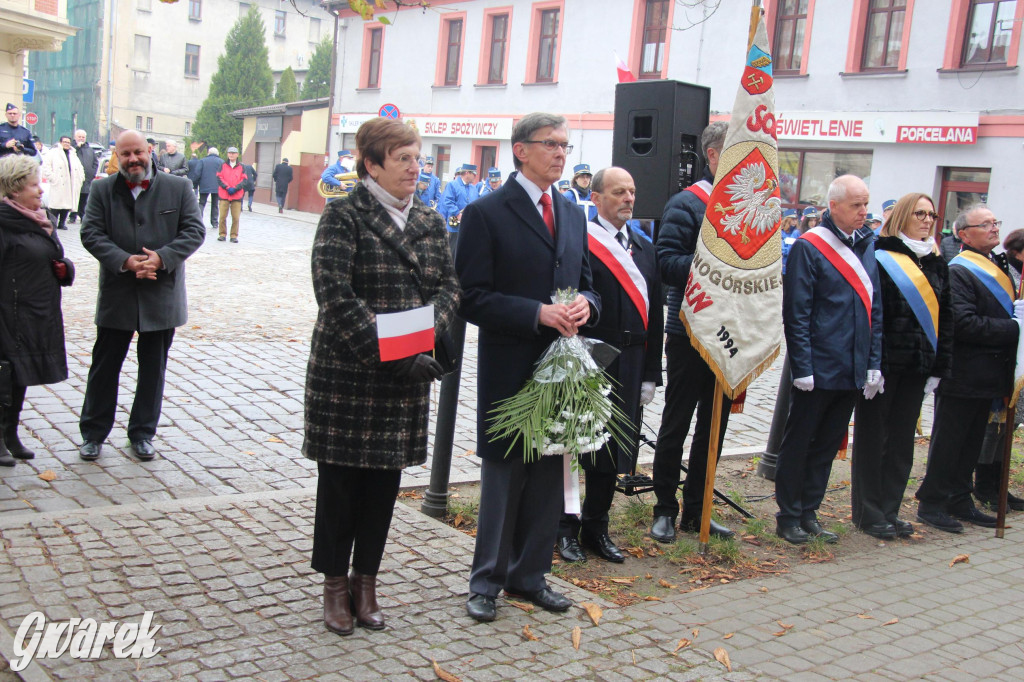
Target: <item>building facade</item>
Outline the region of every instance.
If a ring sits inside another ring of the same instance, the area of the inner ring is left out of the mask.
[[[58,54],[32,53],[29,72],[36,78],[39,120],[34,130],[48,143],[77,128],[85,129],[91,139],[113,139],[120,130],[135,128],[158,139],[189,137],[196,114],[207,94],[229,28],[254,4],[259,7],[265,26],[270,65],[276,76],[290,65],[300,82],[317,43],[333,32],[334,18],[321,8],[318,0],[296,0],[292,3],[273,0],[178,0],[170,4],[156,0],[60,0],[67,3],[71,24],[80,28],[80,34],[69,41]]]
[[[67,16],[68,10],[66,0],[9,0],[4,3],[0,28],[0,104],[13,103],[21,105],[23,113],[35,113],[35,91],[28,92],[26,78],[27,56],[30,52],[56,52],[61,50],[64,42],[76,32],[69,24]]]
[[[873,211],[880,211],[881,202],[914,190],[932,193],[950,225],[959,206],[984,198],[999,215],[1010,216],[1015,188],[1022,178],[1019,161],[1024,140],[1024,104],[1018,63],[1024,0],[763,0],[772,47],[783,197],[786,206],[825,205],[825,188],[836,175],[851,171],[869,182]],[[584,162],[596,169],[611,164],[616,64],[620,58],[638,79],[674,79],[710,87],[712,119],[727,118],[737,91],[746,49],[749,3],[741,1],[684,4],[666,0],[447,0],[429,11],[390,8],[388,26],[342,10],[331,151],[351,146],[357,125],[389,106],[414,123],[423,137],[425,153],[435,157],[444,176],[462,162],[498,166],[506,175],[513,167],[509,137],[515,120],[529,111],[552,111],[568,117],[574,147],[567,167]]]

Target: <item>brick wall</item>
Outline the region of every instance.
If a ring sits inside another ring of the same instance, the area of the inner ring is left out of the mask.
[[[57,16],[58,12],[58,0],[34,0],[35,11],[42,13]]]

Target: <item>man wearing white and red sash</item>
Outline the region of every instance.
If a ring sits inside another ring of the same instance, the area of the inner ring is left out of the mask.
[[[828,190],[829,209],[824,213],[821,224],[805,233],[790,249],[785,277],[783,313],[787,346],[792,372],[794,392],[776,470],[777,534],[790,543],[801,544],[818,535],[832,544],[839,538],[821,527],[816,513],[825,494],[833,460],[842,443],[860,390],[869,399],[884,389],[881,373],[882,307],[878,272],[873,250],[874,234],[864,226],[870,192],[862,179],[847,174],[834,180]]]
[[[714,373],[692,344],[686,328],[680,318],[680,311],[708,202],[729,125],[725,122],[714,122],[702,132],[701,145],[707,165],[700,181],[670,198],[665,207],[657,244],[660,273],[668,292],[665,352],[667,360],[667,383],[664,409],[653,462],[654,491],[656,495],[651,536],[659,542],[667,543],[675,541],[675,521],[680,508],[677,498],[684,442],[696,410],[697,420],[690,449],[689,466],[683,492],[681,528],[693,531],[699,530],[702,512],[716,378]],[[732,402],[727,397],[723,399],[717,452],[721,452]],[[730,537],[733,531],[711,520],[710,533],[719,537]]]
[[[597,207],[597,216],[587,227],[594,290],[602,300],[602,316],[595,327],[581,329],[582,335],[609,343],[622,351],[606,371],[614,379],[612,399],[628,418],[624,431],[628,434],[629,446],[624,447],[612,440],[592,458],[583,455],[579,461],[586,472],[585,495],[581,517],[564,513],[559,525],[558,550],[563,559],[570,561],[585,560],[583,545],[605,560],[621,564],[625,559],[608,534],[608,513],[615,493],[616,474],[633,474],[637,453],[642,407],[653,400],[656,386],[660,385],[664,322],[659,273],[653,244],[630,228],[636,189],[632,176],[622,168],[613,167],[597,171],[591,182],[591,199]]]

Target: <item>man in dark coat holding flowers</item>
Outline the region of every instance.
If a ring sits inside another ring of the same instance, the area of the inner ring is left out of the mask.
[[[540,457],[526,464],[521,442],[487,436],[491,412],[497,403],[516,394],[530,378],[535,361],[559,335],[573,336],[581,326],[597,322],[601,299],[592,291],[585,217],[552,187],[561,176],[570,147],[565,117],[535,112],[522,118],[514,127],[511,140],[517,172],[498,190],[468,205],[463,212],[455,265],[464,292],[459,315],[479,327],[477,451],[481,458],[481,501],[467,612],[478,621],[493,621],[496,615],[495,599],[502,589],[552,611],[566,611],[572,601],[548,588],[544,575],[550,570],[559,514],[562,509],[563,457]],[[570,288],[580,293],[570,305],[551,303],[554,290]]]

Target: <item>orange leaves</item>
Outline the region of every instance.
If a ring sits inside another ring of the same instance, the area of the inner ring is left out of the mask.
[[[38,474],[38,478],[49,483],[58,477],[54,471],[48,469]]]
[[[582,633],[580,626],[575,626],[571,632],[571,641],[574,649],[578,650],[580,646]]]
[[[719,647],[714,650],[713,654],[717,661],[724,665],[729,672],[732,672],[731,663],[728,653],[724,648]]]
[[[950,561],[949,566],[951,569],[955,564],[962,563],[969,563],[969,554],[959,554]]]
[[[534,635],[530,629],[530,627],[528,624],[523,626],[522,631],[522,635],[525,640],[530,641],[537,641],[540,639],[535,635]]]
[[[595,626],[597,626],[603,614],[603,609],[599,606],[592,603],[584,602],[579,604],[580,607],[584,609]]]
[[[461,678],[442,669],[434,659],[431,659],[432,666],[436,677],[444,682],[461,682]]]

